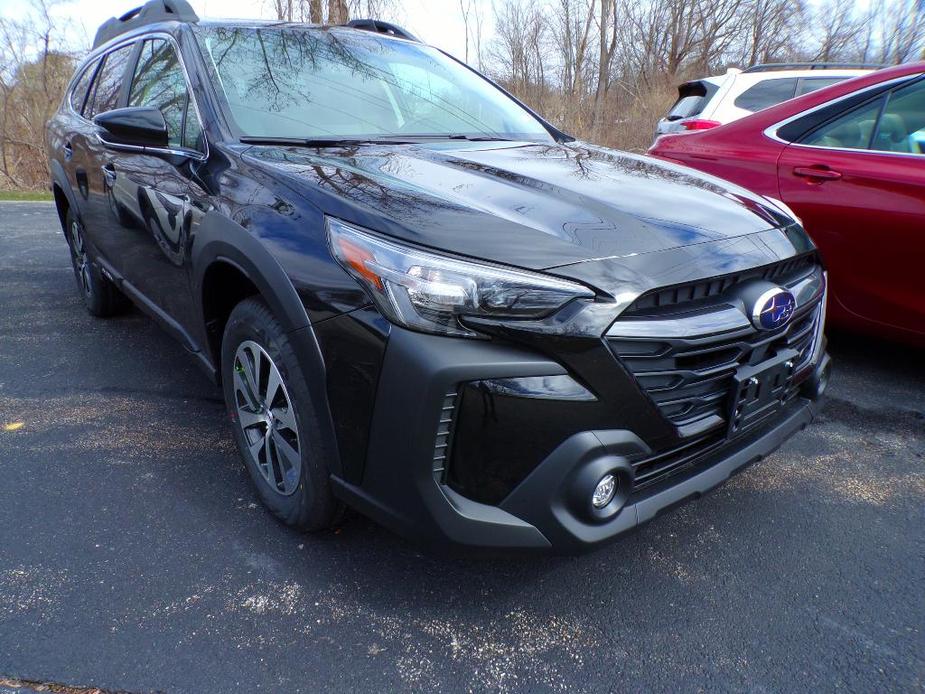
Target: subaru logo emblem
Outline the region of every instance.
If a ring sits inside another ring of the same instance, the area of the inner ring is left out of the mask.
[[[792,293],[784,289],[777,287],[763,293],[754,304],[751,318],[755,327],[764,330],[773,330],[783,327],[790,321],[796,307],[796,300]]]

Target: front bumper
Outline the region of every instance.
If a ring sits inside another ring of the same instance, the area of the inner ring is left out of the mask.
[[[365,472],[357,485],[335,477],[335,492],[353,507],[399,533],[434,548],[454,547],[514,548],[576,552],[591,548],[630,530],[684,499],[699,497],[747,465],[765,457],[814,419],[815,403],[803,397],[793,398],[771,423],[715,449],[660,484],[632,495],[616,515],[602,522],[588,516],[574,501],[576,487],[595,475],[652,453],[634,430],[605,428],[592,421],[589,428],[567,436],[498,503],[483,503],[454,491],[446,481],[440,457],[441,421],[462,383],[486,379],[564,375],[564,366],[539,354],[498,343],[435,337],[393,328],[382,368],[370,433]],[[537,421],[531,426],[522,424],[504,433],[514,441],[527,442],[551,422]]]

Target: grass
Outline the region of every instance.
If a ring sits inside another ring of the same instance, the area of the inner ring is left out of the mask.
[[[51,192],[41,191],[4,191],[0,190],[0,201],[51,201],[53,198]]]

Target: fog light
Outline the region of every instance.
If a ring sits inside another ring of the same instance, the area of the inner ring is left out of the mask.
[[[595,508],[600,509],[608,505],[614,497],[617,485],[616,479],[613,474],[608,474],[601,478],[594,490],[592,497],[592,503]]]

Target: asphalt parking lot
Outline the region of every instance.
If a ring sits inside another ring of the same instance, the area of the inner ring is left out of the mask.
[[[132,692],[493,690],[504,691],[705,690],[923,690],[925,679],[925,372],[921,351],[836,335],[831,346],[837,371],[821,420],[774,455],[707,497],[660,517],[629,537],[585,557],[431,557],[361,517],[351,517],[339,531],[306,537],[281,526],[260,506],[234,449],[219,393],[178,346],[138,311],[110,321],[93,320],[80,305],[63,238],[51,203],[0,203],[0,691],[30,691],[42,683]]]

